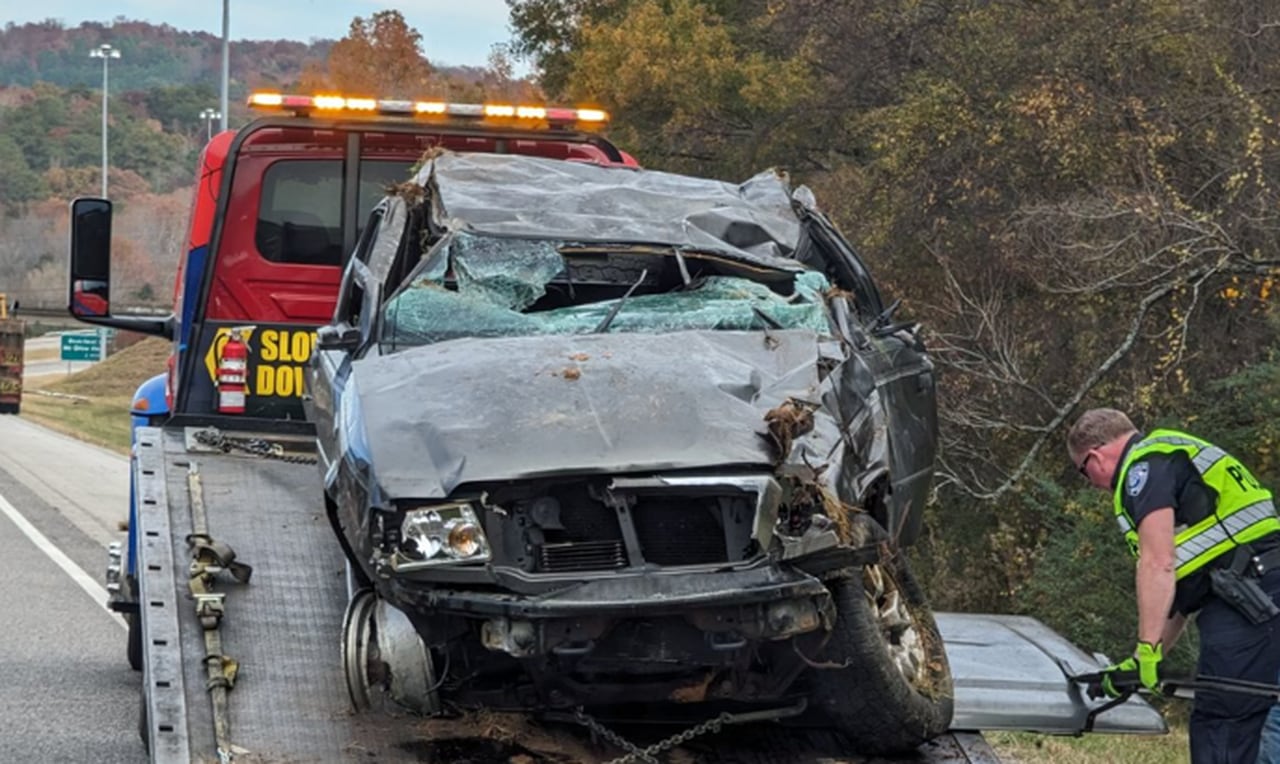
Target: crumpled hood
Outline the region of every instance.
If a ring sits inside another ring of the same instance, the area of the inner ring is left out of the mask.
[[[775,459],[766,435],[765,413],[790,397],[819,404],[818,358],[840,351],[807,329],[764,333],[695,331],[661,334],[608,334],[458,339],[355,361],[347,395],[356,395],[376,479],[387,498],[446,498],[461,484],[562,474],[646,472],[732,465],[771,465]],[[835,417],[821,408],[814,414],[815,428],[803,440],[815,463],[825,462],[840,444]]]

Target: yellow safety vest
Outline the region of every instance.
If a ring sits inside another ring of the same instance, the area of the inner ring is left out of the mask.
[[[1138,535],[1136,525],[1122,503],[1131,467],[1151,454],[1185,453],[1205,484],[1218,494],[1214,513],[1175,533],[1177,580],[1197,571],[1226,552],[1280,530],[1280,519],[1277,515],[1272,495],[1239,461],[1220,448],[1188,434],[1172,430],[1155,430],[1130,448],[1120,467],[1114,495],[1115,516],[1135,558],[1138,552]]]

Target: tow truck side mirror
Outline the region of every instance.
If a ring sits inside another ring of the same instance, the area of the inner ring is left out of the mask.
[[[112,206],[110,200],[94,198],[82,198],[73,201],[71,215],[71,249],[69,310],[74,317],[83,319],[110,316],[110,247]]]
[[[70,247],[68,310],[73,317],[84,322],[169,338],[173,337],[173,315],[160,318],[136,316],[116,316],[111,313],[110,295],[112,203],[107,199],[88,197],[75,199],[71,206]]]

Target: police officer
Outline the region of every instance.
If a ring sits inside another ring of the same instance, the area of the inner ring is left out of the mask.
[[[1103,690],[1114,696],[1120,693],[1112,681],[1116,672],[1137,672],[1142,684],[1154,690],[1160,683],[1161,660],[1180,635],[1189,615],[1195,615],[1201,641],[1197,674],[1273,683],[1280,667],[1280,526],[1272,496],[1239,461],[1219,448],[1194,436],[1172,430],[1156,430],[1142,436],[1124,413],[1110,408],[1087,410],[1068,431],[1067,443],[1070,459],[1093,486],[1113,493],[1115,516],[1136,561],[1138,644],[1132,656],[1104,670]],[[1190,720],[1190,743],[1192,764],[1251,764],[1257,757],[1261,730],[1272,704],[1271,699],[1231,693],[1197,692]]]

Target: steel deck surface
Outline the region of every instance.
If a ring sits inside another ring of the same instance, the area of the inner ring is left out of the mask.
[[[223,572],[214,589],[226,595],[221,633],[223,653],[239,662],[239,675],[228,697],[230,736],[238,762],[297,764],[304,762],[443,762],[456,760],[445,744],[460,744],[472,762],[509,762],[511,750],[486,759],[482,729],[446,740],[431,734],[425,719],[351,713],[341,658],[341,627],[348,596],[344,560],[325,513],[316,465],[188,449],[182,430],[140,429],[137,471],[140,512],[140,601],[147,614],[144,681],[150,689],[148,708],[153,762],[217,761],[212,710],[204,664],[205,644],[186,579],[191,557],[185,538],[192,530],[188,467],[193,463],[200,477],[209,535],[234,549],[237,561],[253,566],[252,581],[242,585]],[[957,676],[957,726],[968,729],[1006,726],[1064,732],[1088,706],[1077,699],[1032,713],[1032,718],[1007,716],[1009,703],[1033,709],[1032,697],[1059,699],[1066,693],[1061,638],[1030,619],[938,614]],[[764,727],[726,731],[686,750],[686,760],[790,764],[819,761],[864,764],[872,760],[856,755],[836,757],[807,752],[803,735],[781,739]],[[957,732],[940,737],[900,762],[995,762],[995,755],[978,734]],[[1021,683],[1008,676],[988,677],[990,666],[1014,657],[1020,649],[1039,656],[1039,669]],[[555,755],[524,757],[530,762],[564,762],[577,760]],[[1159,732],[1148,707],[1137,727]],[[1091,658],[1075,650],[1069,663],[1089,663]],[[599,761],[622,753],[603,749]],[[761,747],[756,732],[771,740]]]
[[[239,675],[228,697],[231,743],[247,752],[236,756],[236,761],[268,762],[421,761],[411,750],[413,720],[354,716],[350,709],[341,660],[341,626],[347,598],[343,557],[324,512],[319,478],[315,466],[233,454],[187,453],[181,432],[164,432],[164,473],[174,570],[184,574],[191,557],[184,538],[192,529],[187,465],[194,462],[200,475],[210,536],[234,549],[237,561],[254,566],[251,582],[241,585],[225,573],[218,576],[215,590],[227,593],[221,635],[224,654],[239,662]],[[215,752],[211,702],[206,688],[205,643],[183,575],[171,576],[180,634],[182,679],[186,697],[186,730],[192,762],[212,760]],[[156,754],[163,753],[164,731],[158,731]]]

